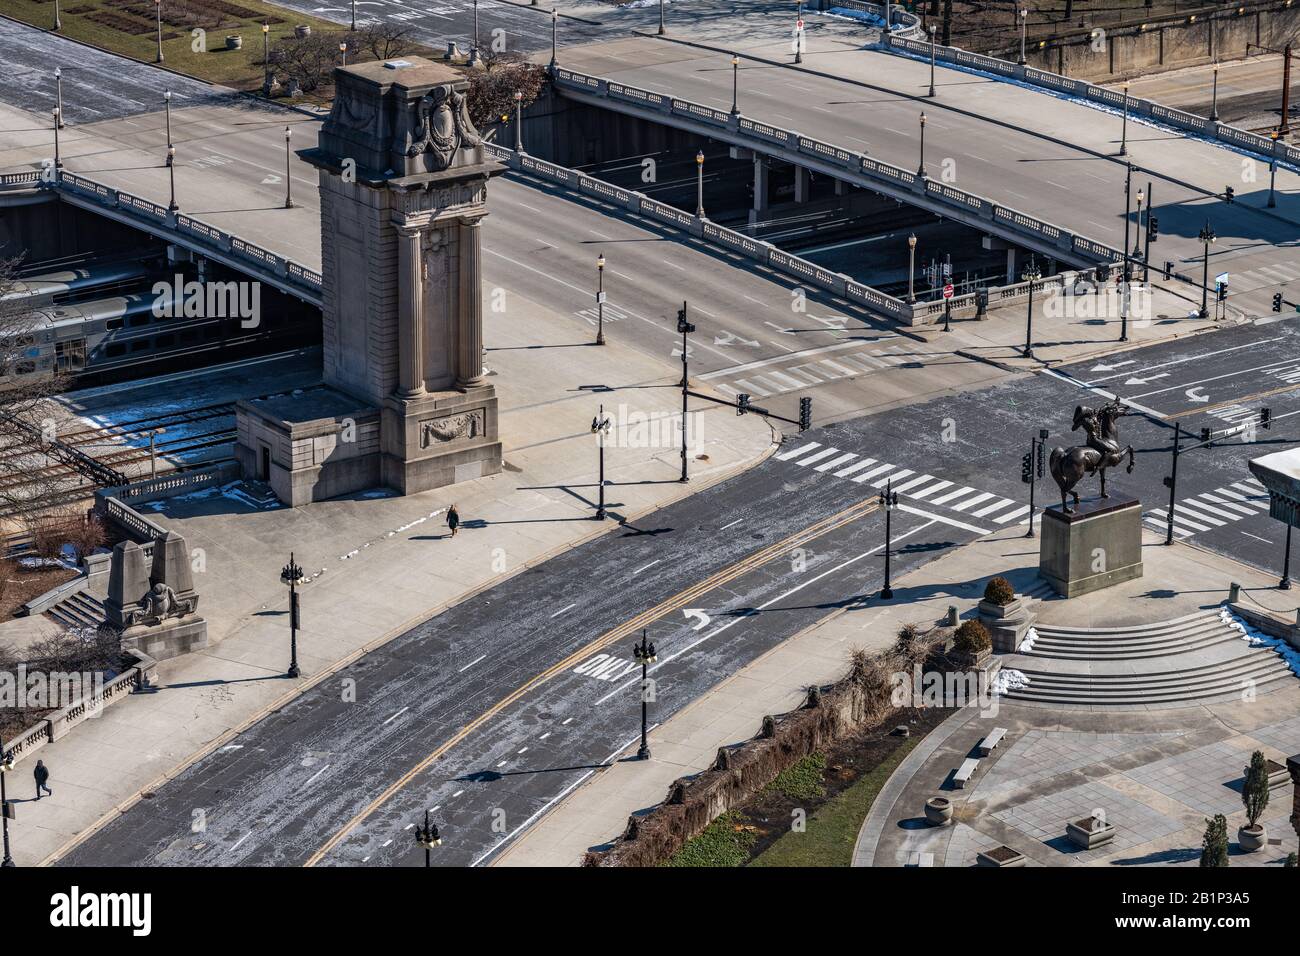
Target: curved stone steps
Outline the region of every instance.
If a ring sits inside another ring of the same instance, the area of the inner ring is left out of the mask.
[[[1225,687],[1209,687],[1190,689],[1171,684],[1167,689],[1136,691],[1120,695],[1096,695],[1090,692],[1029,692],[1032,686],[1009,692],[1003,696],[1019,701],[1055,705],[1114,706],[1119,705],[1155,706],[1188,704],[1213,700],[1240,699],[1242,689],[1236,685]],[[1274,686],[1295,679],[1288,670],[1256,681],[1254,686],[1255,692],[1264,693],[1274,690]]]
[[[1043,695],[1077,695],[1084,693],[1093,698],[1130,697],[1136,695],[1148,696],[1174,692],[1187,696],[1204,691],[1215,693],[1240,693],[1244,681],[1252,681],[1256,687],[1262,683],[1291,675],[1283,660],[1271,654],[1272,659],[1260,655],[1251,655],[1225,667],[1214,665],[1187,672],[1169,672],[1161,674],[1099,675],[1058,675],[1026,673],[1031,683],[1008,696],[1039,697]]]
[[[1120,660],[1159,657],[1209,648],[1222,643],[1241,640],[1237,632],[1220,625],[1183,636],[1177,636],[1150,641],[1135,641],[1130,644],[1098,645],[1085,640],[1069,642],[1035,640],[1031,654],[1046,658],[1069,659],[1113,659]]]

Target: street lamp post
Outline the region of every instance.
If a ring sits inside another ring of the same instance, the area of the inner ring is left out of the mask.
[[[648,703],[651,696],[648,674],[648,666],[656,661],[657,657],[654,644],[648,643],[647,630],[643,628],[643,635],[640,643],[634,646],[633,652],[635,660],[641,664],[642,673],[641,690],[641,743],[637,753],[638,759],[643,760],[649,759],[651,755],[648,743]]]
[[[1021,26],[1019,65],[1023,66],[1027,63],[1025,50],[1026,46],[1026,30],[1028,10],[1023,7],[1019,9],[1020,28]]]
[[[479,35],[478,10],[478,0],[474,0],[473,5],[473,35],[471,43],[471,48],[469,60],[467,65],[472,66],[478,65],[479,59],[478,41]]]
[[[54,138],[54,167],[56,171],[62,168],[59,133],[61,122],[61,110],[56,106],[52,111]]]
[[[549,67],[553,73],[558,66],[557,59],[557,38],[558,16],[558,9],[553,6],[552,13],[552,34],[551,55]],[[662,34],[662,5],[661,8],[661,27],[660,31]]]
[[[926,122],[926,114],[922,111],[919,118],[920,130],[920,161],[917,175],[922,178],[927,178],[924,155],[925,130]]]
[[[929,27],[930,45],[930,79],[928,96],[933,97],[936,95],[935,90],[935,42],[936,26],[931,23]]]
[[[678,313],[678,323],[677,330],[682,336],[681,354],[683,375],[681,383],[682,397],[681,447],[680,452],[681,466],[680,483],[689,482],[688,467],[688,400],[689,380],[688,357],[688,335],[696,331],[696,326],[687,320],[687,304],[684,300],[682,309]]]
[[[64,127],[62,100],[61,68],[56,67],[54,75],[56,80],[56,105],[59,111],[58,124],[60,128]]]
[[[341,66],[346,67],[347,63],[347,49],[348,49],[346,41],[341,41],[339,44],[339,49],[341,56]]]
[[[1131,163],[1126,166],[1124,233],[1124,242],[1122,247],[1123,259],[1123,276],[1126,281],[1129,276],[1130,270],[1129,242],[1131,219],[1131,201],[1132,197],[1131,186],[1133,168]]]
[[[522,101],[523,95],[521,91],[516,91],[513,95],[515,103],[515,152],[522,154]]]
[[[1129,108],[1129,92],[1130,84],[1127,80],[1122,84],[1123,96],[1123,109],[1122,132],[1121,146],[1119,152],[1119,156],[1127,156],[1127,151],[1126,139],[1127,135],[1127,127]]]
[[[592,419],[591,430],[597,437],[599,466],[598,497],[598,506],[595,516],[596,520],[604,520],[607,515],[605,507],[605,439],[609,432],[611,424],[610,420],[604,413],[602,404],[599,409],[598,415]]]
[[[442,843],[438,826],[430,821],[430,811],[426,809],[424,815],[424,821],[423,826],[417,825],[415,829],[415,838],[418,846],[425,850],[425,868],[431,867],[431,851]]]
[[[156,9],[156,24],[157,46],[156,63],[160,63],[164,62],[164,56],[162,44],[161,13],[161,4],[162,0],[154,0]]]
[[[170,212],[175,213],[179,211],[179,207],[176,200],[174,172],[174,163],[176,151],[174,145],[168,145],[166,153],[166,165],[168,169],[170,189],[170,200],[168,208]]]
[[[1136,201],[1135,232],[1132,258],[1139,264],[1142,259],[1142,253],[1141,244],[1143,232],[1143,206],[1146,195],[1143,189],[1139,188],[1135,197]]]
[[[0,739],[0,814],[3,818],[3,860],[0,865],[5,868],[14,868],[16,864],[11,855],[8,821],[9,808],[5,783],[8,772],[13,769],[14,763],[12,754],[6,750]]]
[[[1034,283],[1041,278],[1041,272],[1032,256],[1029,264],[1021,278],[1028,283],[1028,298],[1026,340],[1024,351],[1024,356],[1032,359],[1032,328]]]
[[[1203,267],[1202,302],[1198,317],[1204,319],[1208,317],[1208,252],[1210,246],[1217,238],[1208,220],[1198,234],[1198,238],[1203,244]]]
[[[696,159],[697,167],[697,210],[696,215],[700,220],[705,218],[703,199],[703,169],[705,158],[702,149],[697,151]]]
[[[290,588],[291,663],[286,675],[291,678],[298,678],[300,674],[297,658],[297,632],[300,625],[299,614],[299,603],[297,586],[303,579],[302,569],[295,562],[291,551],[290,562],[282,568],[281,582]]]
[[[1172,453],[1171,474],[1164,479],[1170,491],[1169,503],[1166,520],[1167,528],[1166,545],[1171,546],[1174,542],[1174,533],[1177,473],[1181,439],[1181,424],[1180,420],[1175,420],[1175,432]]]
[[[356,12],[356,0],[351,0],[351,24],[350,28],[354,33],[357,29]]]
[[[291,170],[290,166],[291,158],[291,152],[290,147],[292,131],[290,127],[286,126],[284,131],[284,135],[286,151],[285,155],[286,159],[286,192],[284,208],[293,208],[294,204],[291,193]]]
[[[659,14],[658,35],[665,35],[665,12],[664,8],[665,0],[659,0]]]
[[[735,116],[739,115],[738,106],[738,67],[740,60],[738,55],[732,54],[731,63],[733,67],[733,101],[731,109],[731,115]]]
[[[263,38],[264,54],[264,71],[263,94],[269,96],[271,92],[271,78],[269,54],[269,32],[270,28],[268,23],[264,23],[260,26]]]
[[[171,105],[172,93],[169,89],[164,92],[166,142],[168,146],[173,145],[171,122]]]
[[[803,27],[803,17],[802,12],[803,4],[802,0],[798,0],[797,9],[796,31],[795,42],[795,63],[800,65],[803,61],[804,34]]]
[[[884,577],[884,584],[879,596],[883,600],[892,599],[893,594],[891,583],[892,510],[900,503],[898,493],[892,490],[892,480],[890,480],[879,496],[879,503],[884,508],[886,517],[886,531]]]
[[[1152,226],[1154,203],[1152,183],[1149,179],[1146,194],[1147,203],[1145,228],[1141,232],[1139,239],[1143,244],[1142,259],[1142,282],[1146,283],[1149,279],[1150,249],[1152,234]]]
[[[54,0],[54,21],[53,28],[56,32],[61,29],[61,21],[59,0]]]
[[[1291,551],[1292,527],[1288,522],[1286,532],[1284,558],[1282,577],[1278,585],[1279,589],[1288,590],[1291,588],[1291,582],[1289,574]]]
[[[603,346],[606,342],[603,333],[603,307],[606,297],[603,287],[603,272],[605,265],[605,260],[603,253],[598,255],[596,263],[598,272],[597,308],[598,314],[598,331],[595,344]]]
[[[916,302],[914,288],[915,260],[915,251],[917,243],[917,238],[914,234],[910,234],[908,239],[909,255],[908,294],[908,301],[912,303]]]
[[[1037,440],[1031,436],[1031,442],[1028,479],[1029,486],[1029,508],[1028,527],[1025,537],[1030,538],[1035,536],[1034,528],[1035,506],[1035,485],[1037,476],[1037,470],[1049,433],[1047,429],[1039,429]]]
[[[1217,61],[1213,64],[1212,73],[1213,77],[1212,82],[1212,104],[1209,118],[1211,122],[1219,122],[1219,117],[1217,111],[1217,87],[1219,68]]]

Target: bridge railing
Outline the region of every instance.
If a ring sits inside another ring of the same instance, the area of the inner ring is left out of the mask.
[[[1268,136],[1263,136],[1149,100],[1129,95],[1127,101],[1129,114],[1139,117],[1145,117],[1169,127],[1224,142],[1272,161],[1281,161],[1300,166],[1300,148]],[[1123,92],[1029,66],[1021,66],[1009,61],[960,49],[936,44],[932,52],[936,60],[1019,81],[1118,110],[1124,109],[1125,96]],[[931,44],[895,32],[883,38],[883,46],[928,59],[931,55]]]
[[[698,217],[691,213],[655,200],[639,192],[614,185],[585,174],[488,142],[484,147],[489,155],[515,170],[525,172],[585,194],[597,196],[639,215],[677,228],[732,252],[736,252],[788,275],[805,284],[822,289],[906,325],[930,324],[940,320],[944,309],[942,301],[910,303],[778,248],[767,242]],[[1028,283],[990,289],[990,302],[1003,303],[1029,295]],[[953,297],[951,308],[955,318],[975,314],[977,307],[976,296],[972,293]],[[1080,255],[1091,256],[1109,247],[1075,236],[1077,242],[1090,244],[1080,249]],[[1036,292],[1062,283],[1058,276],[1037,281],[1034,287]],[[1118,265],[1111,265],[1112,275],[1118,270]]]
[[[20,188],[36,185],[77,196],[177,235],[202,252],[216,253],[247,266],[255,273],[271,273],[303,291],[314,299],[319,297],[322,287],[321,274],[300,264],[183,213],[174,213],[157,203],[65,170],[47,178],[37,171],[0,175],[0,187]]]
[[[996,227],[1008,237],[1055,250],[1064,256],[1084,256],[1110,262],[1122,259],[1123,252],[981,196],[874,159],[866,155],[738,114],[732,114],[657,92],[628,86],[560,67],[553,71],[553,81],[560,89],[608,100],[615,100],[651,114],[668,114],[728,133],[727,140],[764,153],[784,152],[812,158],[844,173],[846,177],[866,180],[865,186],[892,194],[904,189],[944,211],[978,219]]]

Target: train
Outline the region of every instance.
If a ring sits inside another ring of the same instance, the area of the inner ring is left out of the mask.
[[[320,342],[319,311],[273,289],[261,288],[264,320],[251,327],[238,316],[187,315],[183,299],[187,286],[157,265],[123,262],[41,272],[12,281],[0,301],[6,319],[0,325],[0,390],[58,376],[76,381],[77,386],[129,379],[181,367],[197,367],[277,348],[291,348]]]

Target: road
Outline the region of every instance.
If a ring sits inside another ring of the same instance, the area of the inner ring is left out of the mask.
[[[1263,54],[1219,64],[1218,73],[1217,112],[1221,122],[1263,133],[1277,126],[1281,109],[1282,59],[1280,55]],[[1134,96],[1148,99],[1208,117],[1215,101],[1213,66],[1198,66],[1135,78],[1130,83],[1130,93]],[[1299,115],[1300,105],[1292,101],[1291,110],[1293,123]]]
[[[595,769],[634,751],[639,701],[631,644],[645,626],[658,649],[652,722],[665,720],[713,683],[834,608],[875,604],[882,577],[882,518],[874,499],[885,481],[901,491],[894,570],[912,567],[986,531],[1027,521],[1017,444],[1044,425],[1064,444],[1073,405],[1096,399],[1093,388],[1119,388],[1125,398],[1197,430],[1203,420],[1222,425],[1186,392],[1257,408],[1260,381],[1244,372],[1268,356],[1300,363],[1300,337],[1289,324],[1238,329],[1180,344],[1155,346],[1109,358],[1101,369],[1080,368],[1023,379],[794,436],[775,457],[749,471],[473,597],[372,653],[190,768],[86,841],[62,862],[71,865],[420,865],[411,830],[427,807],[443,829],[439,865],[482,864]],[[1200,543],[1277,572],[1281,534],[1243,464],[1249,456],[1295,444],[1300,398],[1293,387],[1268,397],[1278,419],[1267,446],[1230,445],[1188,453],[1179,469],[1180,528]],[[1136,445],[1136,471],[1111,475],[1112,492],[1138,495],[1150,516],[1164,500],[1169,423],[1135,414],[1122,420],[1122,439]],[[355,686],[355,702],[340,691]]]

